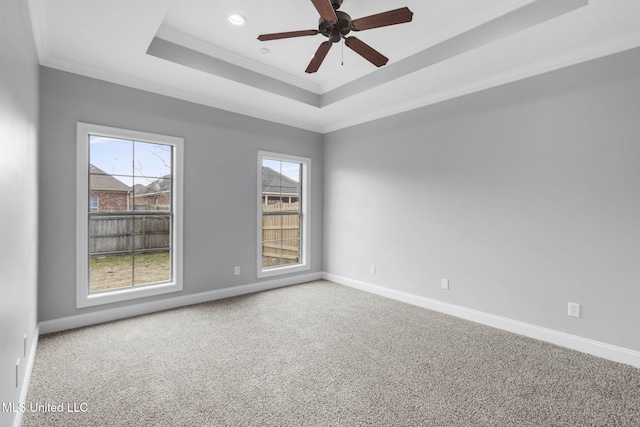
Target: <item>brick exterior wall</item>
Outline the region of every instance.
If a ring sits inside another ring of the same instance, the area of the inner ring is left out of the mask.
[[[98,212],[107,211],[124,211],[129,210],[133,207],[130,203],[130,196],[128,192],[120,192],[98,191],[91,191],[91,196],[98,196]]]
[[[136,209],[153,210],[168,210],[170,206],[170,192],[163,192],[161,193],[157,193],[138,195],[135,196],[135,201]]]

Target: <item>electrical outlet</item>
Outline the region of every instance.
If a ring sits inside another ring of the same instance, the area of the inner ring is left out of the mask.
[[[448,290],[449,290],[449,279],[443,278],[441,280],[441,289]]]
[[[240,275],[240,266],[235,266],[234,269],[234,275],[236,276]]]
[[[581,308],[580,304],[576,303],[569,302],[568,305],[568,315],[572,317],[580,318],[581,316],[580,311],[581,313]]]
[[[19,386],[19,375],[20,369],[19,367],[20,363],[20,359],[18,359],[16,363],[15,377],[16,379],[16,388],[20,387]]]
[[[370,269],[370,273],[372,274],[376,274],[376,265],[372,264],[371,263]]]

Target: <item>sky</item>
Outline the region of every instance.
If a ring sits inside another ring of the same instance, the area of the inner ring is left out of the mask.
[[[136,184],[147,185],[156,180],[171,173],[171,146],[165,145],[90,135],[90,163],[129,186]],[[297,182],[300,180],[300,164],[268,159],[263,159],[263,165],[275,170]]]
[[[107,173],[112,175],[127,185],[140,184],[146,185],[158,179],[171,173],[171,146],[166,145],[119,139],[90,135],[90,163]]]
[[[267,159],[263,159],[263,165],[281,173],[281,174],[286,176],[292,179],[297,182],[301,181],[300,180],[300,163],[285,162],[276,160]]]

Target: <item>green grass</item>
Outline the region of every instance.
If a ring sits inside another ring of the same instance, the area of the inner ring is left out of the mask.
[[[126,255],[117,255],[93,256],[90,262],[90,292],[129,287],[170,280],[171,274],[171,264],[169,252],[155,252],[157,253],[137,254],[133,258],[130,254]],[[135,269],[131,268],[135,264]]]

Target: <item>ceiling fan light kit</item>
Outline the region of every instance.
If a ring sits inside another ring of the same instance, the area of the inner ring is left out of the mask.
[[[406,7],[388,11],[353,20],[348,13],[338,11],[344,0],[311,0],[320,16],[317,30],[306,30],[258,35],[258,40],[265,41],[321,34],[329,39],[322,43],[306,69],[305,73],[314,73],[318,70],[333,44],[345,40],[345,45],[377,67],[381,67],[388,62],[388,58],[354,36],[346,37],[352,31],[359,31],[410,22],[412,21],[413,13]]]

